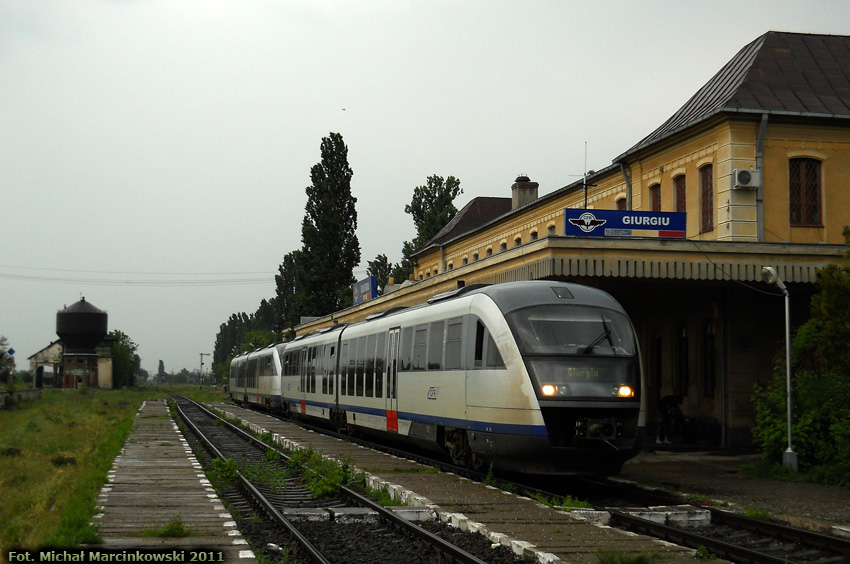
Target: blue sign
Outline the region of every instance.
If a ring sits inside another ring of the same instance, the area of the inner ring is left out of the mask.
[[[359,281],[352,286],[353,294],[353,304],[357,305],[377,297],[377,281],[376,277],[372,276],[370,277]]]
[[[662,212],[645,212],[612,210],[578,209],[566,208],[565,213],[565,234],[570,236],[593,237],[644,237],[667,238],[684,238],[686,226],[686,213]]]

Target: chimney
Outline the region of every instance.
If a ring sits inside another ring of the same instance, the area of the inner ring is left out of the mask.
[[[535,200],[538,198],[538,191],[539,183],[530,181],[529,177],[524,175],[520,175],[516,179],[511,188],[512,192],[512,209],[515,209]]]

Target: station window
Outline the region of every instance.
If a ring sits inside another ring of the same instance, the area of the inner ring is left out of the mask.
[[[701,215],[700,232],[705,233],[714,230],[714,213],[713,166],[709,164],[699,169],[700,189],[700,211]]]
[[[620,198],[616,200],[616,209],[620,211],[626,211],[627,209],[627,203],[626,198]]]
[[[676,176],[673,180],[675,195],[675,211],[682,213],[686,212],[686,178],[684,174]]]
[[[536,230],[532,231],[531,230],[530,237],[532,241],[539,239],[538,238],[538,231]]]
[[[661,212],[661,188],[660,184],[655,184],[649,187],[650,201],[650,211],[657,212]]]
[[[789,161],[789,168],[790,224],[796,226],[818,226],[822,224],[821,207],[821,162],[811,158],[794,158]]]
[[[514,246],[519,246],[522,244],[522,240],[520,236],[516,236],[514,240]]]

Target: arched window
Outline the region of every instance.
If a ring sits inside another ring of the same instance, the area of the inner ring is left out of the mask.
[[[660,184],[655,184],[649,187],[650,199],[650,211],[657,212],[661,212],[661,188]]]
[[[678,327],[676,337],[676,368],[675,381],[677,384],[677,394],[683,396],[687,395],[689,384],[689,360],[688,333],[686,324],[683,320]]]
[[[468,259],[465,255],[462,260],[462,265],[467,265],[468,263]]]
[[[626,198],[620,198],[616,200],[616,209],[620,211],[626,211],[627,209],[627,203]]]
[[[522,243],[521,237],[519,236],[517,236],[514,240],[514,246],[520,246]]]
[[[700,189],[700,211],[701,215],[700,232],[705,233],[714,230],[714,213],[713,166],[709,164],[699,169]]]
[[[530,237],[532,241],[539,239],[538,238],[538,231],[536,230],[532,231],[531,230]]]
[[[797,226],[818,226],[822,225],[821,200],[821,161],[810,158],[795,158],[789,160],[789,186],[790,208],[790,224]]]
[[[473,261],[478,261],[479,259],[479,255],[478,251],[475,251],[473,254]]]
[[[714,397],[716,384],[715,369],[715,327],[714,320],[710,318],[703,323],[702,340],[702,374],[704,393],[704,397]]]
[[[548,236],[555,236],[556,234],[556,228],[554,224],[550,224],[552,225],[548,225]]]
[[[677,176],[673,179],[674,187],[675,211],[682,213],[686,212],[686,178],[684,174]]]
[[[506,250],[507,248],[507,243],[505,242],[501,242],[500,245],[500,252],[502,252]]]

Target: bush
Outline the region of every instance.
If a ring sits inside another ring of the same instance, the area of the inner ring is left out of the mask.
[[[817,294],[812,298],[810,319],[797,330],[791,344],[792,378],[792,446],[798,457],[799,469],[810,474],[810,478],[832,484],[850,486],[850,349],[847,345],[850,340],[850,273],[847,268],[832,267],[825,268],[819,275]],[[755,445],[762,449],[766,462],[779,462],[787,446],[786,370],[784,352],[775,361],[774,378],[766,388],[756,387],[753,398],[756,418],[753,434]],[[850,247],[850,231],[845,227],[845,236]]]

